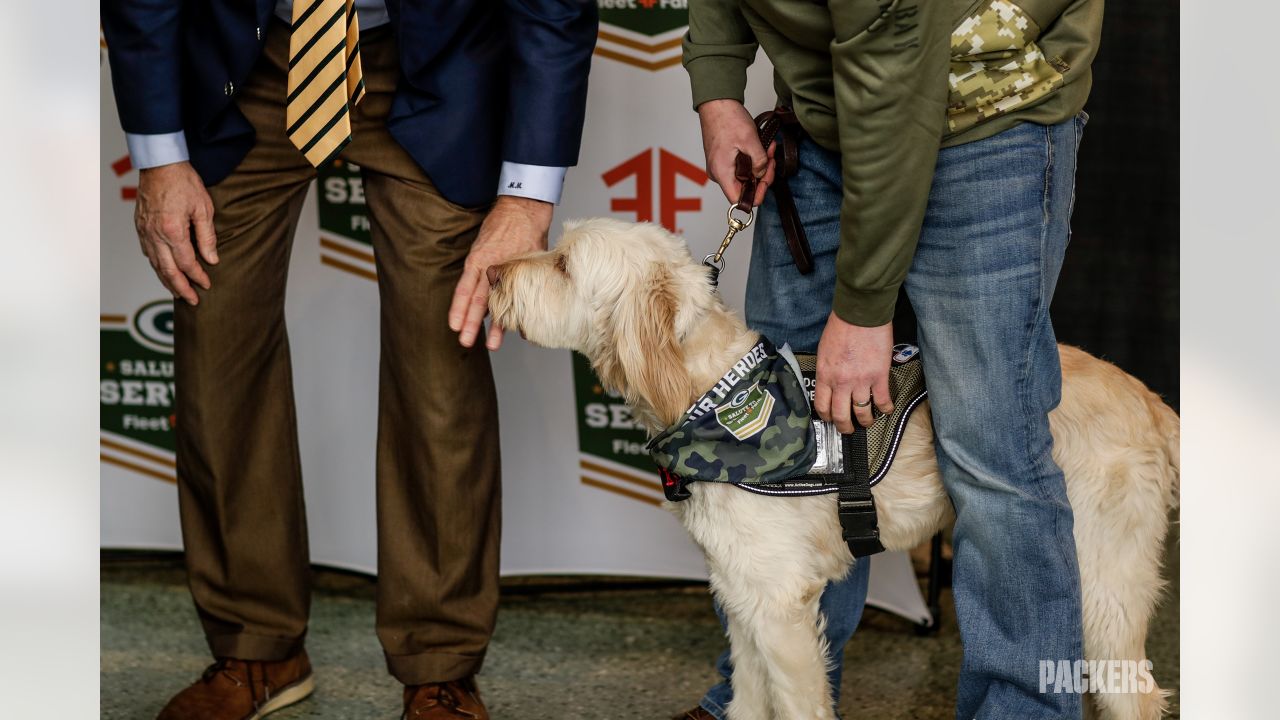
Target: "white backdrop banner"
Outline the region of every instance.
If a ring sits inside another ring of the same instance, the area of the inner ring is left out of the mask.
[[[658,506],[663,492],[625,405],[602,389],[583,358],[530,346],[511,334],[492,358],[499,394],[504,484],[503,574],[586,573],[705,579],[703,559],[678,523]],[[378,293],[359,168],[340,162],[323,170],[303,210],[293,248],[287,306],[312,557],[315,563],[370,572],[375,568],[374,455],[378,345]],[[684,0],[600,0],[601,24],[591,75],[585,131],[579,165],[570,170],[552,234],[564,219],[607,215],[660,224],[685,236],[697,258],[715,249],[724,232],[725,198],[704,173],[700,134],[679,52],[687,19]],[[181,548],[176,500],[173,413],[172,303],[140,253],[132,221],[137,175],[130,162],[113,103],[108,67],[102,67],[101,534],[103,548]],[[871,602],[920,622],[929,617],[904,554],[878,555],[873,564]],[[746,232],[734,240],[720,292],[741,310],[751,237]],[[762,55],[749,74],[748,104],[755,113],[772,105],[771,69]]]

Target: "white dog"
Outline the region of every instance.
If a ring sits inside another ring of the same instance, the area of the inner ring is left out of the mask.
[[[564,236],[553,250],[530,255],[492,269],[490,307],[494,320],[540,346],[572,349],[585,354],[603,382],[623,396],[651,436],[677,421],[687,408],[756,342],[758,336],[721,302],[703,265],[691,258],[683,240],[654,225],[598,219],[566,224]],[[1055,459],[1065,473],[1081,570],[1086,659],[1144,660],[1148,623],[1163,585],[1159,572],[1170,507],[1176,506],[1179,460],[1179,417],[1140,382],[1114,366],[1069,346],[1061,346],[1062,402],[1051,416]],[[727,614],[735,695],[728,712],[731,720],[805,720],[833,718],[819,596],[826,584],[846,574],[853,560],[842,538],[833,495],[782,498],[758,495],[721,483],[692,483],[690,499],[669,506],[705,552],[712,590]],[[891,551],[913,548],[950,523],[954,512],[939,479],[928,410],[913,413],[890,474],[873,488],[883,545]],[[1100,716],[1113,720],[1151,720],[1163,714],[1166,693],[1153,686],[1148,693],[1093,693]]]

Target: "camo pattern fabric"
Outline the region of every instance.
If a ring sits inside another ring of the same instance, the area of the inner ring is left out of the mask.
[[[677,479],[681,487],[668,489],[668,497],[673,500],[681,498],[684,484],[697,481],[725,482],[738,485],[775,483],[790,477],[804,475],[813,464],[816,454],[816,442],[812,431],[810,406],[793,360],[777,350],[769,340],[761,337],[757,345],[732,367],[717,384],[689,408],[679,421],[651,440],[648,446],[653,461]]]
[[[958,133],[992,117],[1029,104],[1062,86],[1063,76],[1046,59],[1035,42],[1042,30],[1019,6],[1007,0],[991,0],[985,7],[981,5],[961,21],[951,35],[950,93],[948,111],[949,133]]]

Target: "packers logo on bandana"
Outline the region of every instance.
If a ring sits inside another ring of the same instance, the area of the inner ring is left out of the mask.
[[[738,393],[727,403],[716,408],[716,416],[718,423],[740,441],[745,440],[764,430],[771,411],[775,404],[774,396],[757,382],[748,389]]]
[[[648,450],[662,471],[664,490],[671,501],[687,498],[686,483],[697,481],[725,482],[740,485],[770,484],[806,474],[815,462],[817,447],[811,424],[811,409],[793,357],[779,351],[764,337],[745,355],[673,425],[649,441]]]

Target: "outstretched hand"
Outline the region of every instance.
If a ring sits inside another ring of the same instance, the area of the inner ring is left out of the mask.
[[[487,303],[490,286],[485,276],[488,267],[503,263],[515,257],[547,248],[548,234],[554,206],[546,202],[525,198],[504,195],[499,197],[483,223],[465,262],[463,273],[456,287],[448,315],[449,327],[459,334],[459,343],[465,347],[473,347],[488,310]],[[497,350],[501,345],[503,334],[502,326],[492,323],[485,343],[489,350]]]

